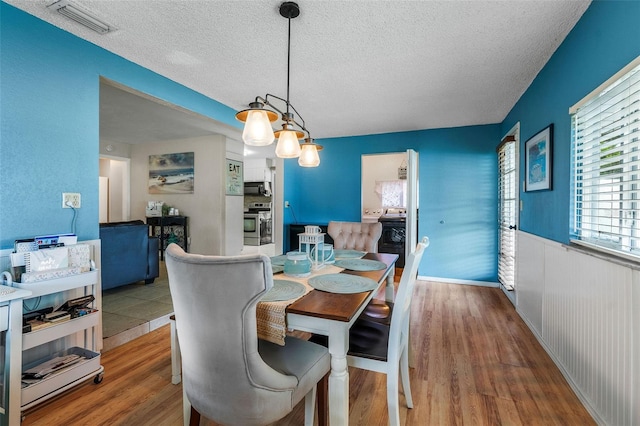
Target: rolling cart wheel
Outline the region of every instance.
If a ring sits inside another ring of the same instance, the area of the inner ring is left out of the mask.
[[[100,384],[103,380],[103,373],[100,373],[95,376],[94,381],[95,384]]]

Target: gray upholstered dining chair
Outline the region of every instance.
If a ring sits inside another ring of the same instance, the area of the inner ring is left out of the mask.
[[[364,251],[374,253],[378,253],[378,241],[382,234],[382,224],[378,222],[374,223],[354,222],[347,222],[331,221],[328,225],[327,232],[334,242],[334,249],[350,249]]]
[[[171,243],[166,251],[166,264],[182,359],[182,378],[184,393],[191,405],[192,425],[202,415],[218,423],[229,425],[262,425],[276,421],[287,415],[305,397],[305,425],[313,425],[317,384],[330,370],[330,355],[325,347],[296,338],[286,337],[284,346],[257,339],[256,306],[261,298],[273,285],[271,262],[266,255],[222,256],[209,256],[185,253],[180,246]]]

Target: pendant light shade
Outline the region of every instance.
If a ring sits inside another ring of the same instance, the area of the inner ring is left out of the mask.
[[[320,160],[318,150],[323,148],[313,143],[302,143],[301,146],[301,153],[298,162],[300,166],[305,167],[316,167],[320,164]]]
[[[263,110],[250,110],[248,113],[242,136],[243,140],[247,145],[258,146],[265,146],[271,144],[275,139],[274,133],[269,120],[267,116],[267,112]]]
[[[293,130],[284,130],[280,131],[279,130],[278,141],[275,152],[278,158],[295,158],[300,156],[301,150],[300,144],[298,139],[299,137],[297,132]]]
[[[271,123],[277,120],[278,116],[275,112],[264,109],[264,104],[256,101],[249,104],[250,108],[236,113],[236,119],[245,123],[242,136],[243,140],[247,145],[256,146],[265,146],[273,143],[275,136],[272,128]]]

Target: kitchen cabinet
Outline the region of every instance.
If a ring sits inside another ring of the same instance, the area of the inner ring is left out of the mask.
[[[269,169],[259,168],[244,168],[244,182],[271,182],[271,172]]]
[[[246,159],[244,163],[244,182],[270,182],[272,181],[270,164],[270,160],[266,159]]]

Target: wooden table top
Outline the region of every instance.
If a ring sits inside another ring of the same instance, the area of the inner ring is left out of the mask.
[[[323,318],[347,322],[351,320],[358,309],[371,293],[371,291],[349,294],[343,294],[333,293],[317,290],[312,290],[306,295],[287,307],[285,312]],[[397,254],[377,253],[368,253],[362,258],[381,261],[387,265],[385,269],[373,271],[356,271],[344,270],[342,273],[352,274],[372,279],[377,282],[380,283],[385,275],[393,268],[399,256]]]

